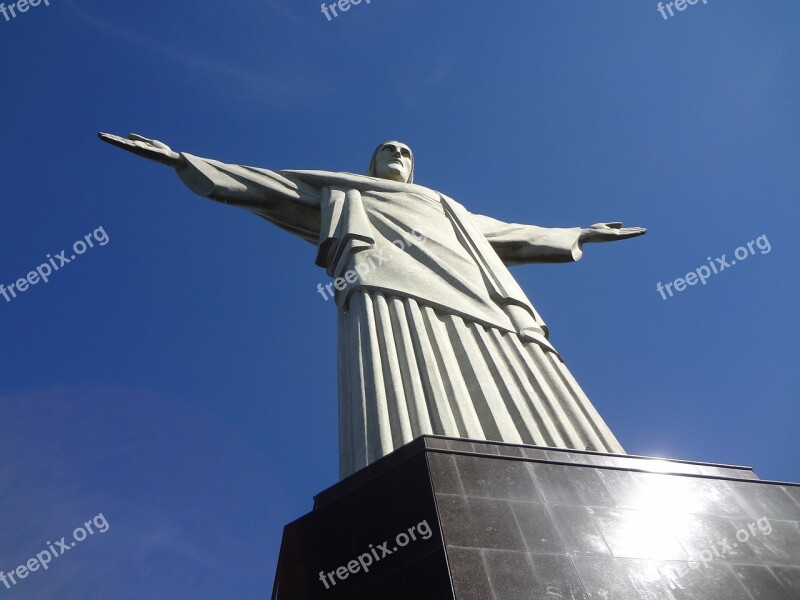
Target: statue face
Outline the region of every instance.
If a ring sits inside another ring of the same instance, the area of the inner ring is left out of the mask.
[[[408,180],[412,170],[412,155],[409,146],[399,142],[394,141],[383,144],[376,154],[375,171],[377,177],[405,183]]]

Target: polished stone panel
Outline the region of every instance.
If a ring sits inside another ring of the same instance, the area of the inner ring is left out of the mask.
[[[527,463],[523,461],[509,460],[493,460],[491,469],[486,469],[486,459],[480,457],[456,456],[456,464],[465,494],[472,497],[499,498],[511,500],[532,501],[543,502],[543,498],[536,486]]]
[[[764,564],[768,560],[763,549],[751,543],[747,544],[739,543],[736,538],[739,528],[735,518],[710,515],[684,515],[679,519],[674,520],[674,532],[693,562],[699,560],[703,557],[705,561],[725,561],[743,564]]]
[[[437,482],[437,492],[443,494],[448,494],[462,496],[466,495],[460,479],[459,472],[456,466],[456,456],[447,454],[433,453],[428,456],[428,465],[430,470],[431,478]]]
[[[595,508],[594,519],[614,557],[653,559],[689,559],[688,555],[675,536],[670,519],[665,519],[664,513],[632,510]]]
[[[800,507],[785,490],[785,486],[774,485],[754,486],[748,482],[740,481],[732,481],[727,484],[740,496],[743,505],[748,509],[750,517],[757,518],[766,515],[776,519],[800,520]]]
[[[740,583],[750,594],[754,600],[786,600],[793,597],[791,589],[785,586],[778,578],[768,567],[759,565],[737,565],[735,564],[731,567],[736,574]],[[800,598],[800,589],[797,589],[797,593],[794,597]]]
[[[800,487],[786,486],[782,486],[782,488],[793,500],[800,508]]]
[[[585,554],[607,556],[612,554],[593,517],[594,509],[582,506],[552,505],[548,507],[563,543],[565,554]]]
[[[483,554],[484,563],[493,594],[493,599],[524,600],[535,598],[556,598],[568,600],[588,600],[572,561],[566,555],[532,554],[505,551],[485,550]]]
[[[573,556],[572,560],[576,567],[585,591],[590,599],[637,600],[674,600],[655,563],[649,560],[585,556]]]
[[[749,595],[730,565],[722,563],[688,563],[688,569],[686,563],[661,563],[658,568],[662,576],[667,583],[671,593],[675,600],[751,600]]]
[[[800,567],[773,567],[771,570],[783,584],[793,595],[788,598],[800,598]]]
[[[474,548],[461,548],[454,546],[449,546],[447,552],[455,597],[459,600],[486,600],[494,598],[488,576],[488,572],[482,558],[483,549]]]
[[[436,500],[443,529],[448,530],[447,543],[459,547],[501,549],[525,551],[525,544],[508,501],[437,494]]]
[[[564,554],[566,551],[564,543],[547,506],[543,504],[520,502],[509,502],[526,549],[531,552]]]
[[[548,503],[598,507],[616,507],[615,500],[608,491],[600,478],[596,469],[591,468],[539,463],[531,465],[536,480],[544,498]]]
[[[762,519],[753,526],[751,522],[739,520],[735,523],[739,526],[738,536],[743,538],[746,531],[749,535],[748,544],[762,551],[763,562],[767,564],[783,565],[788,566],[797,565],[797,558],[800,554],[800,522]]]

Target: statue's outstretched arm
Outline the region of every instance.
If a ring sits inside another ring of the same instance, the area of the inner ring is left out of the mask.
[[[472,214],[473,220],[506,265],[510,266],[531,263],[549,263],[578,261],[582,255],[582,244],[589,243],[613,241],[643,235],[647,229],[639,228],[622,228],[620,223],[599,223],[587,228],[548,228],[531,225],[504,222],[487,216]]]
[[[141,156],[175,168],[182,181],[194,192],[220,202],[245,208],[312,243],[317,243],[320,224],[320,189],[291,176],[268,170],[229,164],[184,153],[175,152],[164,143],[132,133],[127,139],[111,134],[99,133],[101,140]]]

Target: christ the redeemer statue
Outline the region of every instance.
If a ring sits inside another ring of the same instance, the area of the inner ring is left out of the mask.
[[[345,477],[423,434],[623,453],[623,448],[583,392],[547,338],[546,326],[506,267],[513,264],[578,261],[585,243],[619,240],[644,234],[643,228],[622,228],[620,223],[599,223],[587,228],[548,228],[504,222],[469,212],[463,205],[439,192],[413,183],[414,159],[409,146],[393,140],[380,145],[373,154],[367,175],[323,171],[269,170],[224,163],[174,151],[163,143],[133,134],[128,139],[100,133],[104,141],[175,168],[182,181],[194,192],[222,203],[243,207],[318,247],[317,262],[334,279],[339,317],[338,330],[340,475]]]

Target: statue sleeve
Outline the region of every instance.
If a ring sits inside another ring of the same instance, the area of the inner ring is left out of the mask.
[[[262,217],[276,225],[316,245],[318,241],[320,228],[320,217],[321,189],[299,179],[291,174],[225,163],[182,153],[187,165],[177,171],[180,178],[195,193],[222,203],[242,207]]]
[[[471,214],[473,221],[506,266],[511,266],[532,263],[548,263],[571,262],[579,260],[583,254],[579,242],[581,228],[549,228],[513,223],[508,223],[483,215]]]

